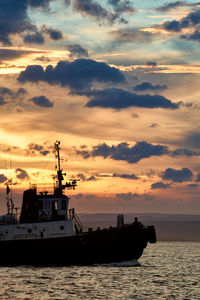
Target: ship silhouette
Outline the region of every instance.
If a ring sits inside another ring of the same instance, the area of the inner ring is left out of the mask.
[[[77,185],[77,180],[73,180],[68,182],[63,183],[65,174],[61,168],[60,147],[60,142],[56,141],[54,145],[54,149],[57,160],[57,181],[52,194],[45,192],[38,193],[36,185],[31,186],[29,189],[24,191],[20,218],[17,219],[12,199],[7,196],[8,214],[0,216],[0,265],[86,265],[117,262],[131,260],[140,258],[148,243],[156,243],[156,235],[154,226],[145,226],[135,218],[134,222],[130,224],[124,224],[124,215],[118,215],[116,222],[116,227],[100,228],[95,229],[89,228],[85,231],[74,209],[69,207],[69,197],[64,194],[66,189],[75,189]],[[10,190],[7,185],[7,195],[9,195]]]

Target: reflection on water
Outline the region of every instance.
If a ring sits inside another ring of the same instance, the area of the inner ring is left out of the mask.
[[[127,262],[114,265],[100,265],[88,267],[30,267],[22,266],[13,268],[5,267],[1,267],[0,278],[0,299],[101,299],[139,299],[144,300],[148,299],[187,300],[200,299],[200,287],[199,283],[200,273],[200,243],[191,243],[171,242],[169,243],[163,242],[148,246],[139,262],[140,267],[134,262]]]

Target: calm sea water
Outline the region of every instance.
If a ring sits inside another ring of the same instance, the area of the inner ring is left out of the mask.
[[[100,265],[88,267],[29,267],[21,266],[13,268],[9,267],[0,267],[0,299],[101,299],[139,299],[144,300],[149,299],[153,300],[162,299],[186,299],[191,300],[200,298],[200,243],[168,242],[159,242],[156,244],[148,245],[142,257],[139,261],[140,265],[136,267],[136,262],[131,262],[121,263],[114,265]]]

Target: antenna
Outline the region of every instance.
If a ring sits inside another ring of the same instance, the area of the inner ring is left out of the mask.
[[[71,189],[75,189],[76,185],[77,187],[77,181],[79,180],[74,179],[69,181],[73,181],[71,182],[66,182],[63,186],[62,182],[64,179],[63,175],[64,176],[67,174],[62,172],[64,171],[61,168],[60,148],[60,141],[56,141],[54,144],[54,150],[55,156],[57,160],[57,166],[56,164],[57,174],[58,184],[58,188],[56,188],[57,191],[61,194],[62,194],[62,190],[66,188]]]
[[[57,172],[58,186],[60,193],[62,193],[62,189],[64,188],[62,184],[63,178],[64,180],[63,175],[67,175],[61,171],[64,171],[61,169],[61,165],[60,150],[60,141],[56,141],[54,144],[54,148],[55,156],[57,159]]]

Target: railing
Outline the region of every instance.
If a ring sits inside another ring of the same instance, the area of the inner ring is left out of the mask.
[[[68,209],[69,214],[69,218],[71,219],[75,219],[75,226],[77,233],[82,233],[83,231],[83,226],[78,216],[75,212],[75,210],[73,207],[72,209]]]

